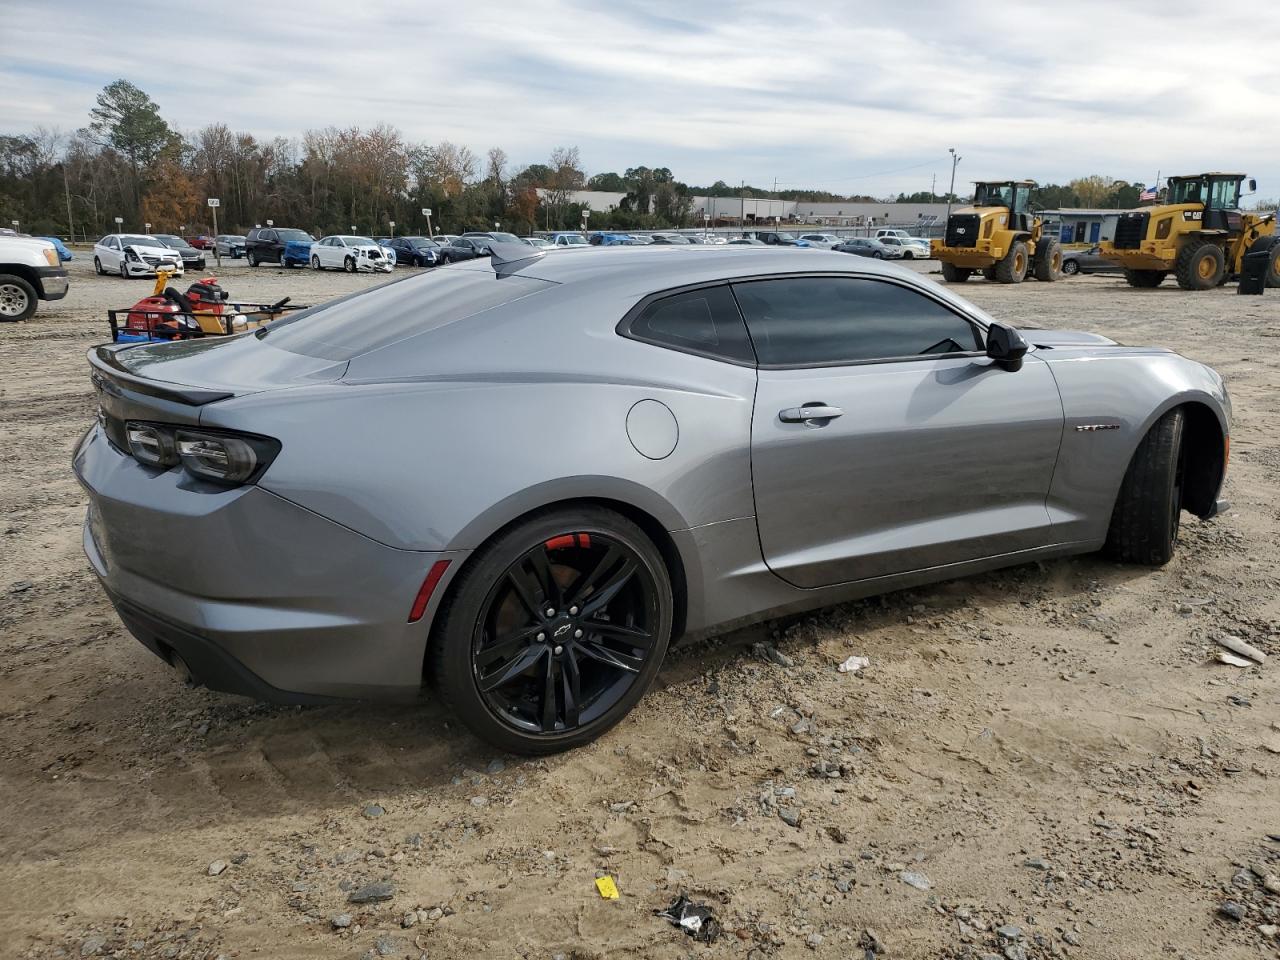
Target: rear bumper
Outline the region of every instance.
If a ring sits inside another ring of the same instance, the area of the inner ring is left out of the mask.
[[[85,435],[72,464],[90,499],[83,535],[85,553],[126,626],[144,645],[172,663],[176,653],[196,679],[216,689],[287,703],[337,699],[409,700],[421,693],[428,627],[448,582],[441,582],[426,615],[417,623],[406,622],[418,589],[435,561],[456,555],[399,550],[385,546],[258,487],[218,488],[195,481],[180,469],[160,471],[144,467],[111,445],[97,426]]]

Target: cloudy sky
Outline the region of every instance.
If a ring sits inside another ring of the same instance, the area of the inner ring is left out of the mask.
[[[185,132],[217,120],[260,137],[296,136],[308,128],[391,123],[412,140],[454,140],[480,151],[499,144],[517,165],[543,160],[554,146],[578,144],[588,174],[640,164],[669,166],[686,183],[737,182],[885,195],[947,186],[952,145],[962,157],[956,180],[1016,176],[1054,183],[1088,172],[1150,182],[1158,173],[1238,168],[1258,178],[1260,196],[1280,197],[1280,2],[1260,0],[1218,6],[1196,0],[1019,2],[923,0],[872,3],[679,0],[471,0],[311,0],[270,3],[217,0],[189,3],[0,0],[6,54],[0,62],[0,132],[17,133],[42,125],[71,130],[83,125],[99,89],[123,75],[149,92],[169,121]]]

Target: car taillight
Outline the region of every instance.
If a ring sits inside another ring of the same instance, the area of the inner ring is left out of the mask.
[[[125,426],[130,452],[139,463],[161,469],[168,469],[180,464],[193,477],[222,484],[237,485],[254,481],[264,472],[280,451],[280,442],[271,438],[228,431],[179,428],[164,424],[128,421]]]
[[[151,424],[132,422],[126,423],[126,435],[130,451],[136,460],[146,465],[167,468],[178,465],[179,459],[173,436],[169,431]]]

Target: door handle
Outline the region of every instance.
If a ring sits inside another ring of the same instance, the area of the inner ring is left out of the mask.
[[[808,423],[816,421],[827,421],[842,416],[843,412],[840,408],[818,403],[811,403],[799,407],[787,408],[780,411],[778,415],[780,421],[786,423]]]

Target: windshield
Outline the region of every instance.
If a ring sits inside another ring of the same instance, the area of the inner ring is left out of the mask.
[[[549,282],[516,275],[499,278],[492,271],[444,270],[392,283],[302,311],[274,323],[257,334],[274,346],[291,352],[336,361],[346,361],[379,348],[483,312],[497,306],[554,286]]]
[[[276,232],[280,241],[310,242],[315,239],[309,234],[304,231],[297,229],[278,229]]]
[[[148,236],[124,235],[119,238],[122,245],[157,246],[165,246],[156,237]]]
[[[439,244],[432,240],[421,238],[414,238],[408,242],[416,249],[438,248]]]
[[[976,189],[974,202],[976,206],[1010,206],[1013,198],[1013,187],[1007,184],[978,184]]]
[[[177,236],[169,235],[152,235],[154,239],[161,241],[164,245],[172,247],[187,247],[186,242]]]

